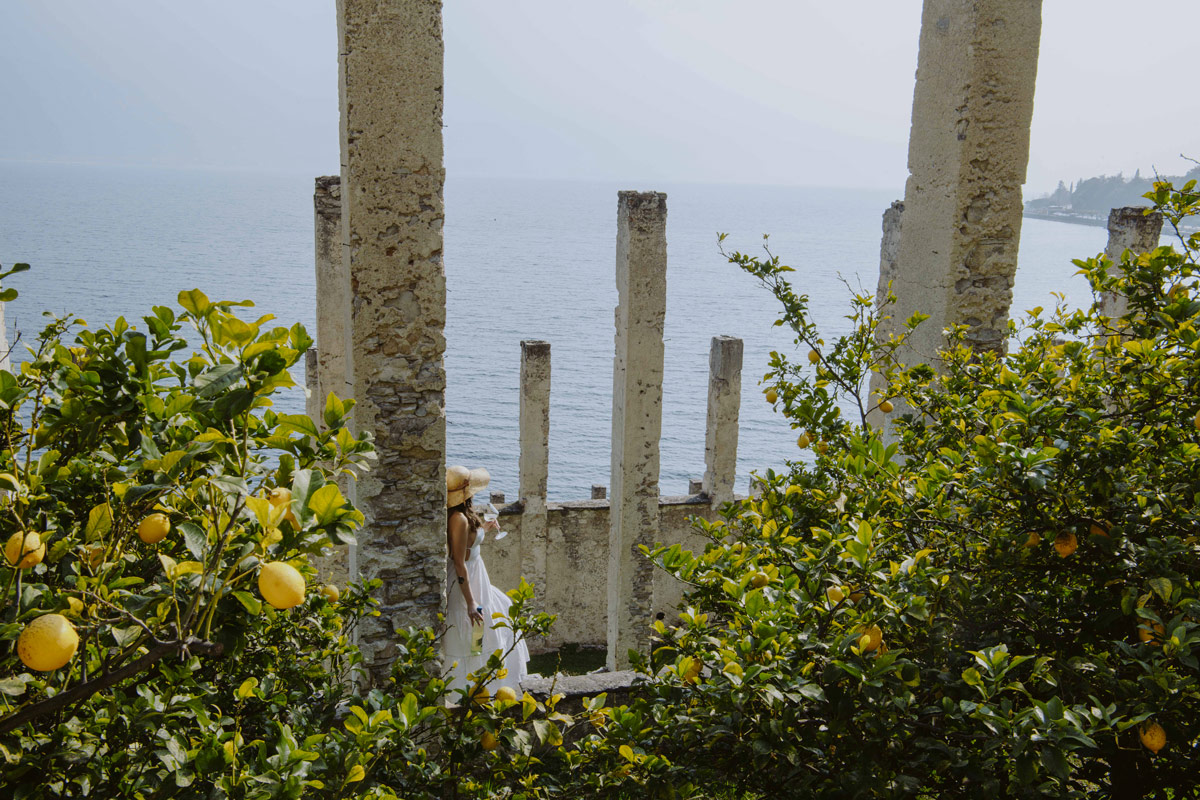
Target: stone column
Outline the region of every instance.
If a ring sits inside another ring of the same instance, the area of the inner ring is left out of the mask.
[[[1145,207],[1124,207],[1111,209],[1107,224],[1109,236],[1105,254],[1113,263],[1115,269],[1123,271],[1120,266],[1126,249],[1131,251],[1134,256],[1149,252],[1159,245],[1163,220],[1161,213],[1157,212],[1147,215]],[[1101,310],[1104,315],[1114,319],[1124,316],[1128,311],[1127,297],[1113,293],[1105,293],[1101,299]]]
[[[4,310],[5,303],[0,303],[0,369],[11,371],[10,346],[8,341]]]
[[[705,458],[706,469],[702,484],[702,492],[707,495],[713,508],[733,500],[736,467],[741,383],[740,379],[743,357],[743,341],[729,336],[717,336],[712,339],[710,353],[710,374],[707,407]]]
[[[898,297],[887,332],[895,330],[916,311],[930,316],[897,356],[905,363],[936,363],[936,352],[945,341],[941,331],[949,324],[968,325],[967,341],[978,351],[1003,351],[1022,219],[1021,187],[1025,179],[1041,23],[1041,0],[924,0],[908,159],[909,173],[903,206],[903,233],[897,249],[893,290]]]
[[[611,670],[629,666],[628,649],[645,650],[652,618],[652,578],[650,562],[639,553],[638,545],[652,545],[659,537],[659,480],[663,366],[663,342],[666,290],[666,194],[619,192],[616,273],[619,303],[615,313],[616,321],[612,426],[610,529],[608,576],[607,662]]]
[[[363,620],[359,641],[375,679],[385,674],[394,655],[393,630],[404,625],[433,625],[442,602],[445,573],[445,496],[444,335],[446,291],[443,267],[443,44],[440,0],[338,0],[342,221],[346,263],[351,289],[350,361],[347,372],[357,403],[353,416],[358,431],[373,432],[379,458],[373,470],[357,482],[357,502],[367,521],[359,539],[358,570],[361,577],[382,579],[380,616]]]
[[[319,425],[327,395],[331,392],[344,399],[351,394],[346,367],[349,345],[347,334],[351,324],[350,279],[343,251],[341,187],[341,176],[324,176],[315,178],[314,215],[316,290],[316,319],[318,411],[316,418]]]
[[[895,292],[904,207],[903,201],[894,201],[883,214],[880,253],[880,272],[877,286],[876,307],[882,316],[892,316],[892,319],[880,324],[876,331],[878,341],[885,341],[896,320],[894,307],[884,307],[889,289]],[[870,394],[867,408],[871,408],[881,400],[886,390],[885,381],[881,373],[873,371],[869,384]],[[868,423],[877,428],[885,428],[889,416],[874,408],[868,412]],[[884,433],[886,442],[890,443],[893,438],[889,428]],[[893,414],[906,412],[908,408],[894,410]]]
[[[548,543],[547,510],[547,489],[549,454],[549,420],[551,377],[550,342],[528,340],[521,342],[521,358],[519,420],[519,499],[522,505],[521,539],[520,546],[522,575],[536,587],[534,609],[543,610],[546,587],[546,558]]]

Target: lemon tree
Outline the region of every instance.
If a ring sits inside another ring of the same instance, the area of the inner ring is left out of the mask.
[[[702,553],[663,547],[652,552],[658,564],[688,582],[687,608],[679,620],[658,622],[654,650],[642,664],[654,686],[650,750],[670,756],[679,774],[708,781],[733,780],[740,788],[773,797],[1093,796],[1195,796],[1195,764],[1200,763],[1200,498],[1200,327],[1199,234],[1179,233],[1174,245],[1113,262],[1101,257],[1076,262],[1097,295],[1092,308],[1035,310],[1010,327],[1007,355],[973,349],[963,329],[950,330],[939,368],[896,363],[897,346],[923,317],[903,321],[895,338],[881,336],[875,297],[854,296],[849,333],[825,343],[808,317],[807,298],[794,292],[778,257],[730,256],[776,294],[802,357],[773,353],[765,380],[794,428],[827,447],[763,476],[762,496],[730,504],[722,521],[698,524],[712,542]],[[1179,190],[1161,183],[1150,196],[1177,233],[1183,217],[1200,212],[1200,196],[1191,182]],[[869,423],[883,402],[894,403],[896,424],[887,435]],[[1099,299],[1113,293],[1128,297],[1128,314],[1109,319]],[[886,398],[866,391],[873,369],[887,376]]]
[[[0,371],[0,536],[5,545],[0,568],[0,784],[23,787],[19,796],[148,796],[160,783],[183,787],[222,780],[237,795],[239,748],[253,741],[275,748],[289,725],[303,727],[324,693],[329,708],[343,698],[355,656],[343,630],[371,605],[360,587],[347,587],[335,607],[323,596],[307,597],[302,586],[317,575],[307,558],[350,540],[363,517],[343,497],[334,477],[366,468],[374,453],[369,437],[353,435],[346,422],[352,403],[329,396],[320,422],[274,410],[274,396],[295,385],[289,371],[312,342],[301,326],[272,327],[270,315],[247,321],[235,313],[249,302],[213,301],[196,289],[179,293],[180,308],[156,307],[135,326],[123,319],[98,329],[70,316],[52,319],[10,371]],[[283,698],[308,698],[293,720],[285,711],[261,719],[239,713],[255,698],[245,682],[251,678]],[[263,778],[259,771],[245,770],[244,780]]]

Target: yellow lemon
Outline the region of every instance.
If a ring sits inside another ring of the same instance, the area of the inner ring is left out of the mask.
[[[271,505],[276,507],[291,503],[292,496],[291,490],[283,487],[276,487],[269,492],[268,499]]]
[[[756,572],[751,580],[751,586],[756,589],[766,586],[769,582],[769,576],[763,572]]]
[[[491,697],[489,691],[483,686],[479,686],[471,696],[471,700],[472,700],[481,704],[489,704]]]
[[[17,649],[20,660],[29,668],[37,671],[46,672],[56,670],[69,662],[75,653],[79,642],[79,637],[73,625],[61,614],[45,614],[31,621],[18,638]]]
[[[873,625],[867,628],[860,628],[861,634],[858,644],[860,651],[865,652],[870,652],[879,648],[882,643],[882,629],[877,625]]]
[[[778,395],[775,389],[771,388],[765,392],[765,396],[768,403],[774,404],[778,400]]]
[[[259,591],[263,598],[276,609],[288,609],[300,604],[305,599],[305,580],[296,568],[285,562],[270,562],[262,566],[258,580]]]
[[[834,586],[826,590],[826,595],[830,602],[834,604],[840,603],[844,598],[845,596],[842,590],[838,587]]]
[[[865,596],[865,592],[854,592],[849,595],[850,602],[856,604],[860,602]]]
[[[1155,722],[1151,722],[1144,724],[1139,728],[1139,737],[1142,744],[1149,750],[1154,753],[1158,752],[1166,745],[1166,734],[1162,726]]]
[[[820,353],[814,349],[809,351],[808,355],[808,359],[810,363],[815,364],[820,361]]]
[[[153,513],[144,518],[138,525],[137,534],[142,541],[148,544],[154,544],[165,538],[170,530],[170,521],[164,513]]]
[[[514,690],[507,686],[501,686],[495,691],[494,700],[497,702],[515,702],[517,698]]]
[[[889,413],[893,412],[894,408],[893,404],[888,400],[884,399],[879,405],[879,410],[884,413]]]
[[[1036,547],[1041,541],[1040,534],[1036,531],[1030,531],[1025,542],[1023,547],[1030,548]]]
[[[797,440],[797,444],[800,449],[807,448],[811,442],[811,441],[807,434],[801,434]]]
[[[336,603],[340,598],[340,592],[337,586],[330,584],[325,584],[321,589],[321,593],[329,603]]]
[[[1157,645],[1162,641],[1157,637],[1165,635],[1165,627],[1160,622],[1142,621],[1138,627],[1138,631],[1139,639],[1143,642]],[[1154,633],[1147,629],[1148,625],[1154,632]]]
[[[292,526],[293,530],[298,531],[300,530],[301,526],[298,520],[292,511],[289,509],[284,516],[284,520],[288,521]]]
[[[1067,531],[1062,531],[1056,537],[1054,543],[1054,549],[1061,558],[1067,558],[1076,552],[1078,545],[1077,538],[1074,533]]]
[[[489,751],[495,750],[499,745],[499,741],[491,732],[485,731],[481,738],[481,744],[484,750]]]
[[[1103,523],[1092,521],[1089,528],[1090,535],[1103,538],[1110,538],[1108,531],[1108,527]]]
[[[41,562],[44,557],[46,548],[38,534],[33,532],[26,533],[16,532],[7,540],[4,551],[7,561],[17,569],[28,569]]]
[[[816,444],[815,449],[819,454],[823,455],[827,452],[828,448],[828,444],[824,441],[820,441]]]

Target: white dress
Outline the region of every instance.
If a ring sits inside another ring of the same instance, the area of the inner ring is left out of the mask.
[[[503,667],[508,673],[502,678],[494,678],[486,684],[488,691],[493,692],[501,686],[509,686],[521,694],[520,683],[527,674],[528,649],[523,637],[512,648],[513,632],[509,627],[498,627],[506,621],[492,618],[494,613],[508,615],[511,601],[504,592],[491,584],[481,553],[485,533],[482,527],[476,532],[476,541],[466,554],[465,565],[469,583],[477,605],[483,607],[484,631],[481,655],[471,655],[471,625],[467,608],[452,560],[447,561],[447,629],[443,638],[443,651],[449,702],[459,702],[457,691],[469,688],[466,676],[484,668],[488,660],[497,649],[506,654]]]

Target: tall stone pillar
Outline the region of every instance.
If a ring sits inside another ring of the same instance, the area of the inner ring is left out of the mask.
[[[661,193],[619,192],[616,255],[616,275],[619,300],[616,315],[612,428],[610,525],[608,577],[607,661],[610,670],[628,667],[628,649],[643,650],[648,642],[652,612],[652,578],[650,562],[639,553],[638,545],[652,545],[659,537],[659,479],[667,254],[666,247],[666,195]]]
[[[706,469],[702,483],[702,492],[707,495],[713,508],[733,500],[737,456],[742,364],[743,358],[743,340],[728,336],[717,336],[712,339],[710,353],[710,369],[705,446]]]
[[[1124,253],[1127,249],[1138,255],[1149,252],[1159,245],[1163,221],[1161,213],[1155,212],[1147,215],[1145,207],[1124,207],[1111,209],[1107,225],[1109,236],[1104,255],[1113,262],[1115,268],[1120,269]],[[1101,299],[1101,308],[1104,315],[1114,319],[1124,316],[1128,311],[1128,302],[1125,296],[1106,292]]]
[[[443,44],[440,0],[338,0],[343,240],[351,290],[350,361],[347,372],[357,403],[353,416],[359,432],[373,432],[379,458],[374,469],[357,482],[357,502],[367,521],[359,540],[358,570],[361,577],[382,579],[380,616],[363,620],[359,642],[374,677],[385,674],[394,655],[393,631],[400,626],[435,624],[445,581],[445,499],[444,334],[446,291],[443,267]]]
[[[342,227],[341,176],[324,176],[315,178],[314,205],[314,236],[316,292],[317,387],[319,404],[318,425],[328,393],[333,392],[340,398],[349,397],[351,392],[346,369],[349,347],[348,333],[351,323],[350,279],[343,250]]]
[[[523,510],[520,547],[522,575],[536,587],[534,606],[537,610],[543,609],[546,586],[546,557],[548,545],[547,508],[547,490],[549,455],[549,424],[551,373],[550,342],[527,340],[521,342],[520,398],[519,403],[519,497]]]
[[[908,162],[910,172],[903,201],[903,231],[896,254],[893,290],[898,299],[884,333],[894,332],[916,311],[930,316],[897,355],[905,364],[936,363],[936,351],[944,344],[943,329],[950,324],[967,324],[969,344],[980,351],[1004,349],[1022,218],[1021,187],[1025,179],[1041,23],[1041,0],[924,0]],[[881,390],[877,376],[872,388]]]

